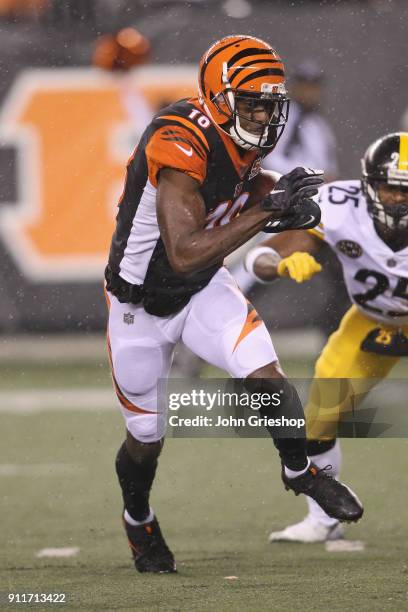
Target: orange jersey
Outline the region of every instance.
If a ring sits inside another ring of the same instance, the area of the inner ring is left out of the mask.
[[[113,283],[132,286],[131,297],[134,302],[142,301],[147,312],[165,316],[184,307],[192,295],[206,286],[222,263],[184,278],[174,272],[169,263],[156,218],[156,191],[161,168],[170,168],[186,173],[197,181],[206,209],[206,229],[227,223],[244,208],[250,191],[251,181],[259,172],[262,156],[259,152],[240,150],[227,135],[216,128],[204,112],[196,99],[180,101],[162,110],[153,120],[146,130],[134,155],[128,163],[126,181],[117,216],[117,226],[112,241],[107,272],[108,286]]]

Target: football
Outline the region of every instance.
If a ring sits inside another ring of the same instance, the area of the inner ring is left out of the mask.
[[[261,170],[259,174],[255,178],[252,183],[250,194],[248,200],[248,204],[251,205],[258,203],[274,188],[281,175],[278,173],[273,171]]]

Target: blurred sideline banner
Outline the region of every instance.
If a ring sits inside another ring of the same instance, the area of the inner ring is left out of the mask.
[[[174,100],[193,95],[196,89],[196,70],[194,66],[177,66],[157,65],[139,69],[131,77],[115,76],[87,68],[41,69],[23,71],[16,79],[4,101],[0,118],[0,138],[3,147],[15,150],[17,186],[7,190],[17,194],[16,201],[4,202],[0,208],[0,237],[18,269],[26,279],[36,282],[74,282],[102,280],[116,213],[116,206],[123,187],[126,163],[143,130],[136,122],[138,101],[142,97],[153,112]]]

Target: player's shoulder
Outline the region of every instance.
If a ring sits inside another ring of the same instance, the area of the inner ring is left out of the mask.
[[[183,99],[162,109],[154,118],[148,130],[143,145],[148,168],[149,179],[153,186],[157,186],[159,170],[163,168],[170,168],[188,174],[201,185],[204,181],[207,174],[208,159],[211,149],[211,122],[194,99]]]
[[[198,143],[199,146],[204,147],[204,151],[208,152],[213,144],[215,129],[210,119],[204,111],[196,98],[190,98],[188,99],[183,99],[173,103],[162,109],[157,113],[152,122],[153,131],[159,131],[163,134],[163,127],[168,131],[170,136],[182,133],[191,137],[192,141]]]
[[[184,98],[177,101],[175,101],[164,107],[159,110],[156,114],[153,120],[156,121],[166,121],[168,117],[174,115],[178,117],[183,117],[193,119],[196,113],[192,112],[196,110],[198,113],[202,111],[201,105],[199,103],[197,98]]]
[[[321,209],[321,222],[317,228],[310,231],[330,243],[332,237],[345,231],[356,223],[356,219],[362,209],[366,210],[361,201],[363,196],[360,180],[340,180],[324,184],[320,189],[317,197],[317,201]]]

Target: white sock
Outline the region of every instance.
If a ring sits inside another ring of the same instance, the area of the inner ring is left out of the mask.
[[[125,522],[132,526],[139,526],[148,523],[152,521],[154,517],[154,513],[153,509],[150,508],[150,510],[149,514],[147,518],[141,521],[137,521],[131,517],[127,510],[125,508],[124,515]]]
[[[307,471],[309,467],[311,462],[308,458],[308,462],[305,468],[299,471],[292,470],[290,469],[286,466],[284,466],[285,475],[289,478],[295,478],[303,474]]]
[[[341,451],[339,441],[338,439],[333,447],[324,453],[310,457],[312,462],[319,468],[323,468],[328,465],[332,465],[332,470],[326,471],[336,478],[339,474],[341,465]],[[312,521],[317,522],[326,526],[331,526],[337,523],[338,521],[328,516],[312,498],[306,496],[309,511],[308,516]]]

